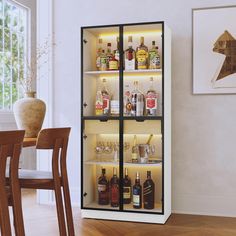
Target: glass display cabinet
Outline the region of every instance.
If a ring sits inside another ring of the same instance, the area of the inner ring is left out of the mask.
[[[165,223],[171,213],[171,32],[164,22],[153,22],[149,23],[81,27],[81,131],[81,199],[82,217],[89,218],[156,223]]]

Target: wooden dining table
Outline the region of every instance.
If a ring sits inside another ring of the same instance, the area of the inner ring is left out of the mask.
[[[24,138],[23,143],[23,147],[31,147],[36,146],[37,138]]]

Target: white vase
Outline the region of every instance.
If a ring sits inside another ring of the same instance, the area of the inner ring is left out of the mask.
[[[42,127],[42,126],[44,119],[46,110],[46,106],[44,102],[42,100],[35,98],[35,92],[29,92],[25,94],[25,97],[16,101],[13,107],[13,110],[16,122],[18,129],[23,130],[25,130],[25,137],[30,138],[38,137],[37,136]]]

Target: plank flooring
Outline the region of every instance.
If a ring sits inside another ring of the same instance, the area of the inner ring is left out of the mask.
[[[236,236],[236,218],[214,217],[185,215],[173,214],[165,225],[146,224],[138,223],[122,222],[106,221],[87,219],[81,219],[78,207],[73,209],[76,234],[78,236]],[[24,219],[25,223],[26,236],[55,236],[59,235],[55,207],[51,206],[41,206],[36,204],[35,192],[28,191],[23,194]]]

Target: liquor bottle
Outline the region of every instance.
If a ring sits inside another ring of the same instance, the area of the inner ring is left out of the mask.
[[[103,115],[109,115],[110,111],[110,96],[106,86],[106,80],[105,78],[101,81],[103,82],[103,86],[101,91],[102,95],[103,105]]]
[[[132,47],[132,36],[129,36],[128,39],[128,49],[125,50],[125,70],[135,70],[135,51]]]
[[[112,177],[110,182],[111,186],[111,193],[110,191],[111,197],[110,195],[111,202],[111,206],[114,207],[118,207],[119,205],[119,178],[117,177],[117,173],[116,168],[113,168],[113,177]]]
[[[147,104],[145,105],[146,111],[146,115],[149,116],[156,116],[157,114],[157,97],[158,97],[157,93],[154,88],[153,83],[153,77],[150,77],[150,86],[146,94],[145,103]]]
[[[102,93],[99,89],[99,92],[98,90],[96,96],[95,109],[95,115],[103,115],[103,100]]]
[[[133,208],[138,209],[140,209],[142,206],[142,186],[140,184],[140,179],[139,172],[137,172],[136,175],[135,183],[133,187]]]
[[[105,175],[106,171],[104,167],[102,170],[102,175],[99,177],[98,182],[98,204],[101,205],[108,205],[109,203],[109,182],[106,177]]]
[[[131,116],[143,116],[144,114],[144,96],[142,92],[138,89],[138,81],[134,81],[134,90],[132,91],[131,98]]]
[[[99,43],[96,57],[96,66],[99,71],[101,66],[101,61],[102,47],[102,40],[103,39],[99,38],[99,42],[97,43]]]
[[[117,48],[118,49],[114,50],[114,54],[115,58],[118,62],[118,70],[120,67],[120,53],[119,48],[120,50],[119,41],[119,37],[117,37]]]
[[[113,55],[111,49],[111,43],[107,43],[107,50],[106,54],[107,60],[107,67],[109,70],[109,61],[112,59]]]
[[[131,202],[131,180],[128,176],[128,170],[129,169],[125,168],[125,177],[123,181],[123,203],[126,204],[130,204]]]
[[[132,149],[131,153],[132,163],[138,163],[138,153],[137,144],[136,146],[137,142],[137,137],[135,134],[134,137]]]
[[[147,171],[147,180],[144,182],[143,187],[143,194],[144,208],[147,209],[154,209],[155,195],[155,185],[152,179],[151,178],[151,171]]]
[[[148,67],[148,50],[147,46],[144,45],[144,37],[141,37],[140,40],[140,45],[137,47],[136,52],[136,66],[138,70],[141,69],[147,69]]]
[[[106,54],[104,50],[102,50],[102,53],[100,55],[100,65],[99,70],[101,71],[105,71],[109,68],[107,66],[108,62],[107,64],[107,58]]]
[[[130,116],[131,114],[131,98],[130,89],[128,84],[125,85],[124,96],[124,115],[126,116]]]
[[[155,46],[155,41],[152,41],[152,49],[150,49],[149,54],[149,69],[160,69],[160,56],[158,51],[158,47]]]

